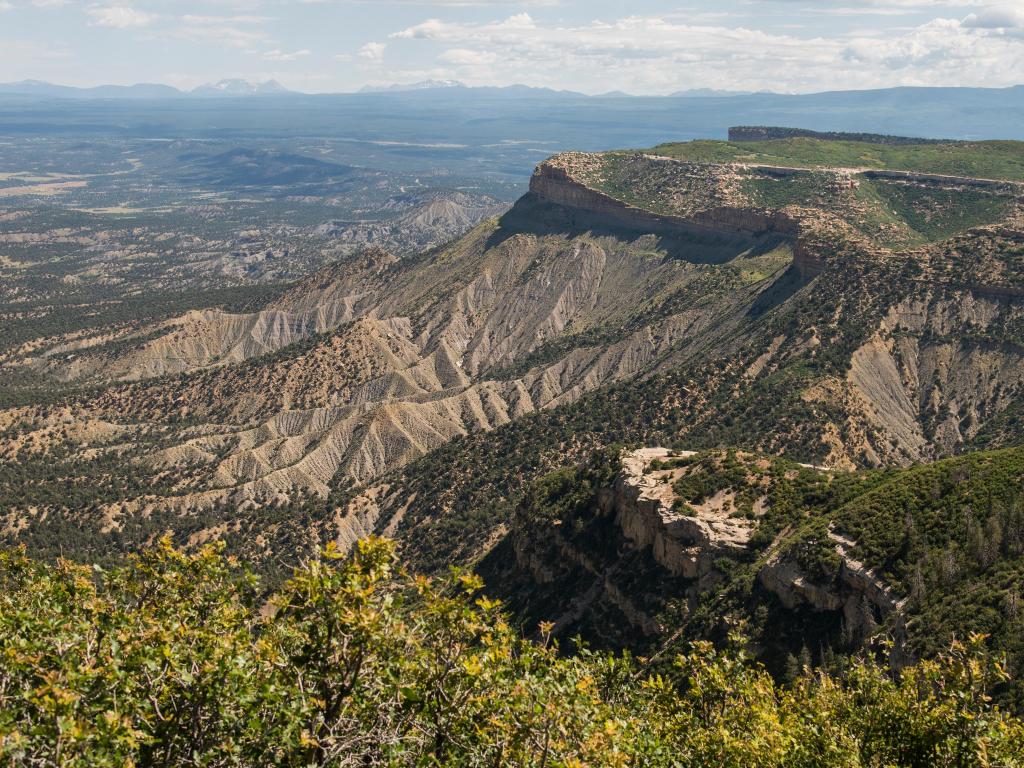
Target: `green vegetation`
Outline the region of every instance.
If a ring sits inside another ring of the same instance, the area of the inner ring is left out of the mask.
[[[828,516],[836,532],[856,542],[851,554],[877,571],[909,599],[909,618],[912,624],[911,645],[916,653],[934,653],[948,638],[971,630],[990,634],[992,645],[1008,655],[1015,669],[1024,667],[1024,450],[1016,449],[978,453],[904,470],[875,473],[876,487],[837,507]],[[1016,691],[1016,704],[1024,703],[1024,692]]]
[[[610,607],[597,605],[564,628],[608,647],[629,646],[637,652],[663,652],[665,636],[722,641],[722,621],[742,622],[759,650],[758,657],[782,680],[792,659],[804,654],[827,669],[839,669],[842,658],[886,632],[900,638],[901,653],[932,659],[950,642],[969,633],[985,634],[988,648],[1005,655],[1015,675],[1024,668],[1024,451],[1017,449],[980,453],[911,468],[852,472],[818,470],[775,457],[734,450],[712,450],[652,463],[650,472],[674,471],[660,479],[673,482],[679,512],[688,513],[719,492],[728,493],[730,513],[751,519],[754,526],[748,548],[719,559],[714,566],[720,577],[709,590],[697,580],[671,576],[628,540],[613,516],[599,502],[599,487],[610,488],[618,463],[613,449],[596,452],[586,463],[552,472],[529,484],[511,517],[509,537],[516,552],[498,548],[482,562],[482,572],[519,615],[535,620],[544,615],[573,615],[572,598],[595,584],[613,583],[617,592],[667,630],[651,639]],[[757,585],[769,553],[798,565],[810,585],[845,600],[849,592],[841,583],[841,564],[860,562],[904,604],[898,611],[861,620],[855,629],[841,610],[788,608]],[[999,689],[999,700],[1019,711],[1024,707],[1024,689],[1015,682]],[[523,559],[521,553],[547,576],[538,580],[526,569],[506,565]]]
[[[807,139],[768,141],[781,152],[788,141],[811,143],[822,151],[819,157],[807,147],[795,157],[764,157],[754,154],[737,155],[727,148],[748,148],[748,143],[733,145],[720,142],[698,142],[654,148],[651,152],[672,156],[689,163],[745,162],[753,166],[724,176],[720,170],[711,167],[667,163],[638,153],[612,152],[601,155],[598,162],[579,171],[584,182],[626,203],[662,214],[689,216],[712,210],[723,204],[773,209],[795,206],[836,216],[886,249],[899,249],[948,238],[972,228],[1006,220],[1014,210],[1020,192],[1006,183],[973,187],[927,183],[899,178],[883,178],[865,172],[849,174],[828,169],[836,167],[887,168],[884,162],[846,165],[830,161],[845,159],[831,157],[838,142]],[[970,145],[957,144],[950,150],[968,176],[975,171],[974,159],[992,159]],[[952,145],[928,144],[928,152],[940,152]],[[936,167],[931,170],[952,172],[960,166]],[[1007,157],[1008,164],[1019,162],[1011,153]],[[870,144],[873,152],[884,145]],[[790,169],[773,170],[772,165]]]
[[[742,178],[740,186],[756,205],[771,208],[781,208],[790,205],[828,207],[830,194],[834,194],[829,185],[829,178],[824,174],[813,172],[802,172],[789,176],[783,177],[751,176]]]
[[[746,658],[737,636],[727,653],[698,642],[672,662],[652,666],[634,658],[585,651],[566,657],[552,641],[525,641],[502,614],[500,604],[479,596],[480,579],[459,571],[444,579],[411,578],[397,568],[393,545],[370,539],[347,561],[330,548],[298,570],[262,611],[250,575],[211,546],[187,556],[165,542],[111,571],[70,564],[38,565],[17,552],[0,554],[0,754],[9,764],[79,766],[497,766],[787,766],[1020,766],[1024,757],[1024,723],[994,708],[987,690],[1005,679],[1005,668],[974,639],[892,678],[869,660],[854,661],[835,677],[804,670],[782,687]]]
[[[690,142],[661,144],[649,149],[651,153],[691,162],[728,163],[736,162],[806,168],[824,167],[865,168],[883,170],[896,170],[1004,180],[1024,181],[1024,142],[1010,141],[957,142],[891,145],[863,142],[822,140],[810,138],[794,138],[755,142],[730,142],[702,140]]]
[[[884,206],[926,241],[946,238],[973,227],[986,225],[1004,218],[1012,211],[1013,203],[1011,197],[998,195],[986,190],[930,188],[890,181],[876,180],[870,182],[866,180],[861,182],[861,187],[870,187],[884,202]]]
[[[913,653],[923,656],[936,655],[949,640],[969,632],[986,633],[991,647],[1008,656],[1012,669],[1024,668],[1024,450],[1011,449],[973,454],[913,468],[829,473],[794,467],[780,460],[718,452],[701,455],[675,486],[693,504],[719,489],[736,491],[738,507],[749,504],[753,488],[766,499],[767,514],[760,521],[751,544],[765,550],[785,528],[792,530],[779,551],[796,559],[813,580],[828,586],[837,576],[836,536],[851,543],[846,554],[869,567],[907,601],[908,645]],[[1024,691],[1015,685],[1007,698],[1018,708],[1024,701]]]

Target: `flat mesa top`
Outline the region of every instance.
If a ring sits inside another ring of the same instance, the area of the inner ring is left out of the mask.
[[[733,141],[701,140],[660,144],[646,151],[651,154],[694,163],[735,163],[802,168],[846,168],[860,170],[889,170],[1010,181],[1024,181],[1024,142],[1003,140],[970,142],[962,141],[887,144],[861,141],[832,140],[804,137],[759,141]]]
[[[900,139],[891,143],[800,136],[753,141],[701,140],[663,144],[647,149],[593,153],[565,152],[546,161],[537,173],[549,172],[556,181],[561,173],[576,183],[639,209],[677,217],[697,217],[719,210],[785,211],[820,229],[827,223],[832,240],[837,236],[836,227],[858,235],[885,250],[902,250],[952,238],[983,227],[1024,228],[1024,141],[959,142]]]

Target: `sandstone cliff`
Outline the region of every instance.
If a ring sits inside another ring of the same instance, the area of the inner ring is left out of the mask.
[[[484,561],[483,573],[491,578],[490,587],[526,615],[547,611],[562,635],[584,630],[588,637],[613,644],[631,636],[648,638],[639,645],[666,643],[673,631],[713,632],[725,616],[701,615],[717,602],[731,612],[738,606],[721,596],[743,594],[742,603],[763,604],[775,621],[832,628],[833,642],[850,646],[866,641],[881,627],[901,625],[904,600],[883,578],[852,556],[857,543],[830,530],[826,547],[835,558],[829,572],[810,575],[799,554],[801,537],[790,524],[769,539],[754,536],[775,497],[774,483],[763,460],[752,456],[739,459],[750,475],[731,479],[697,504],[686,503],[678,493],[704,470],[730,473],[721,462],[729,457],[648,447],[623,454],[615,479],[596,489],[589,508],[573,519],[561,518],[539,526],[528,512],[512,529],[507,544],[517,566],[508,569],[508,551],[500,547]],[[830,471],[804,467],[826,481]],[[753,514],[741,512],[747,502]]]

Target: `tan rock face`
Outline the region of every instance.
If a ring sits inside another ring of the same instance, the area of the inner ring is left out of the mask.
[[[1002,329],[1017,322],[1024,310],[1016,298],[979,295],[968,288],[951,291],[928,291],[919,298],[894,304],[877,332],[853,353],[847,377],[866,422],[889,443],[898,447],[903,457],[916,462],[950,454],[981,431],[987,416],[1002,411],[1024,384],[1024,352],[1014,344],[987,343],[982,338],[1003,336]]]
[[[650,471],[651,462],[675,456],[688,456],[693,452],[672,452],[663,448],[644,448],[626,455],[623,459],[623,469],[615,483],[608,512],[614,515],[625,537],[637,548],[650,549],[655,560],[673,575],[695,580],[710,573],[715,559],[743,550],[749,541],[753,526],[750,521],[730,517],[720,510],[698,509],[696,515],[688,516],[674,510],[676,495],[664,476]]]
[[[577,155],[569,154],[538,165],[530,183],[530,192],[546,201],[573,209],[582,210],[599,217],[607,224],[617,225],[628,229],[671,234],[744,236],[759,237],[774,234],[795,237],[800,233],[797,221],[784,212],[763,210],[750,207],[718,205],[694,208],[687,216],[661,214],[624,202],[583,183],[574,175],[579,173]]]
[[[802,604],[806,604],[820,611],[839,611],[843,606],[843,601],[832,589],[811,582],[798,565],[790,560],[772,559],[758,573],[758,582],[777,597],[787,609],[793,609]]]
[[[808,577],[797,563],[776,554],[770,554],[765,564],[758,572],[758,583],[777,596],[784,606],[791,610],[803,605],[817,611],[842,612],[845,627],[852,636],[859,639],[867,638],[877,625],[875,621],[886,619],[891,613],[901,611],[906,599],[893,591],[878,574],[848,555],[856,543],[831,532],[829,536],[839,557],[839,567],[832,582],[827,584],[817,583]]]
[[[643,593],[655,583],[668,590],[657,598],[695,605],[719,587],[726,575],[716,570],[723,561],[756,563],[756,584],[772,594],[787,611],[834,614],[835,625],[842,623],[850,643],[862,641],[904,608],[904,600],[879,575],[849,555],[856,543],[830,531],[829,537],[839,563],[830,579],[810,577],[788,549],[795,531],[789,526],[762,550],[753,550],[752,538],[769,497],[762,497],[753,504],[754,518],[739,516],[733,502],[740,488],[723,488],[681,513],[673,483],[697,466],[716,472],[710,453],[700,464],[673,465],[673,459],[689,459],[695,453],[650,446],[623,454],[621,471],[609,485],[596,491],[592,514],[614,525],[615,555],[608,556],[608,541],[579,538],[562,530],[562,521],[549,530],[515,529],[512,542],[520,575],[527,573],[535,586],[545,593],[556,592],[569,582],[585,592],[558,617],[559,629],[587,625],[609,612],[624,617],[634,630],[650,637],[666,631],[649,609],[652,595]],[[741,482],[748,488],[766,487],[768,462],[744,464],[754,473]],[[663,576],[651,576],[638,553],[650,559]]]
[[[640,154],[630,161],[638,167],[634,175],[647,175],[652,167],[666,166],[671,169],[663,182],[668,188],[658,188],[658,213],[620,199],[597,188],[607,180],[599,156],[565,152],[539,165],[531,179],[530,192],[544,200],[575,210],[584,211],[606,224],[666,234],[750,238],[752,248],[765,239],[780,238],[791,243],[794,266],[805,279],[813,278],[825,268],[826,253],[838,237],[853,238],[851,228],[835,216],[818,209],[791,207],[765,208],[740,190],[743,175],[760,173],[768,178],[808,175],[810,171],[793,168],[766,168],[742,165],[691,164]],[[672,186],[681,184],[681,189],[672,190]]]

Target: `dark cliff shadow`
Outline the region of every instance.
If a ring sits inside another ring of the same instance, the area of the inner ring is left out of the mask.
[[[810,282],[812,278],[802,275],[796,266],[792,264],[786,269],[766,289],[759,294],[747,313],[748,318],[756,318],[761,316],[784,303]]]
[[[486,248],[496,247],[517,234],[531,234],[539,237],[555,235],[570,238],[586,234],[595,237],[607,237],[633,242],[643,238],[652,238],[653,242],[644,244],[643,248],[663,252],[667,258],[698,264],[723,264],[742,254],[754,256],[771,251],[786,238],[775,233],[758,236],[701,230],[685,231],[678,227],[660,226],[640,221],[636,227],[610,221],[599,214],[550,202],[530,192],[517,201],[513,207],[499,219],[499,226],[488,239]]]

